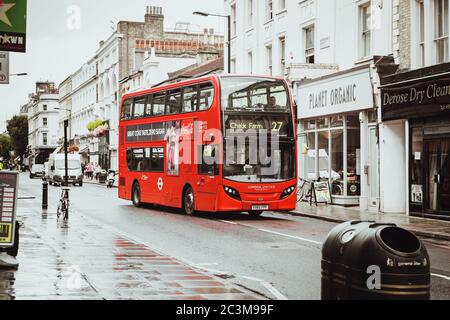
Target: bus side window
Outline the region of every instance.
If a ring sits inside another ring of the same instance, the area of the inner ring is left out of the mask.
[[[179,114],[181,110],[181,89],[174,89],[176,90],[169,91],[167,97],[166,110],[166,114]]]
[[[131,119],[132,107],[132,100],[125,100],[122,106],[121,119],[122,120],[127,120]]]
[[[162,93],[155,93],[153,96],[153,100],[152,107],[153,111],[152,115],[155,116],[157,116],[164,115],[165,111],[165,92],[160,92]]]
[[[135,119],[142,118],[144,115],[146,102],[146,98],[144,97],[139,97],[134,100],[133,114],[133,118]]]
[[[190,87],[185,87],[183,93],[183,108],[182,112],[192,112],[197,111],[198,107],[198,86],[192,86]]]
[[[218,145],[200,145],[199,148],[199,157],[201,157],[199,160],[198,170],[199,174],[215,176],[219,175],[219,149]]]
[[[145,114],[147,117],[151,117],[152,115],[152,111],[153,95],[148,95],[147,97],[145,109]]]
[[[214,88],[212,84],[213,83],[205,83],[200,85],[200,92],[199,107],[199,111],[208,110],[211,106],[213,102],[214,96]]]

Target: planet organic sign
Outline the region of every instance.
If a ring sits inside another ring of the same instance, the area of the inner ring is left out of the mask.
[[[0,0],[0,51],[22,52],[26,52],[26,26],[27,4],[27,0]]]

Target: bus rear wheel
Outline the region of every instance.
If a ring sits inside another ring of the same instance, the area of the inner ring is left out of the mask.
[[[184,212],[188,215],[193,215],[195,210],[194,193],[192,187],[188,186],[185,190],[183,196],[183,206]]]
[[[137,207],[141,207],[142,203],[141,202],[141,194],[140,187],[138,183],[134,183],[132,190],[132,201],[134,206]]]

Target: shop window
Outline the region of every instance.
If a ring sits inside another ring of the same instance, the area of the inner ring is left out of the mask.
[[[333,116],[335,117],[331,117],[331,126],[332,128],[343,127],[344,123],[344,117],[342,116]]]
[[[344,163],[343,161],[344,157],[343,150],[344,152],[343,141],[343,132],[342,128],[337,130],[331,130],[331,174],[332,195],[338,195],[342,196],[345,194],[344,187]]]
[[[306,120],[304,123],[304,129],[307,130],[312,130],[316,129],[316,121],[314,120]]]
[[[328,130],[326,131],[319,131],[318,134],[318,140],[319,160],[319,178],[322,180],[328,180],[329,178],[329,132]]]
[[[347,122],[347,127],[360,128],[359,116],[357,115],[346,116]]]
[[[310,132],[306,134],[307,148],[307,155],[305,163],[306,167],[306,175],[308,181],[316,180],[317,177],[316,172],[316,151],[315,136],[315,132]]]
[[[322,118],[317,120],[317,128],[320,129],[325,129],[329,128],[329,120],[331,119],[327,118]]]
[[[360,191],[361,159],[360,136],[360,129],[348,129],[347,132],[347,196],[360,196]]]

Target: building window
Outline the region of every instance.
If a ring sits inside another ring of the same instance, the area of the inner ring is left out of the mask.
[[[418,2],[418,14],[419,24],[418,22],[419,28],[419,44],[418,42],[419,48],[419,55],[418,60],[420,65],[418,66],[423,67],[425,64],[425,23],[424,6],[424,2],[423,0]]]
[[[47,146],[48,142],[48,140],[47,133],[43,133],[43,145],[46,146]]]
[[[44,127],[47,126],[48,122],[48,119],[47,118],[43,118],[43,125]]]
[[[285,69],[286,65],[285,61],[286,52],[285,41],[285,37],[283,37],[279,39],[280,43],[280,71],[281,75],[284,75],[285,73]]]
[[[253,0],[247,0],[247,13],[248,11],[247,20],[247,25],[249,28],[253,26]]]
[[[233,4],[231,7],[231,32],[232,36],[236,36],[236,4]]]
[[[273,18],[273,0],[266,0],[266,14],[267,20],[272,20]]]
[[[435,39],[434,39],[436,50],[436,62],[439,63],[448,62],[448,27],[449,29],[448,20],[448,0],[435,0]]]
[[[273,73],[272,55],[272,45],[268,45],[267,47],[266,45],[266,65],[267,73],[270,75],[274,74]]]
[[[47,111],[48,110],[48,106],[44,104],[43,107],[43,111]]]
[[[249,52],[248,53],[248,68],[249,74],[252,74],[253,72],[253,52],[251,51]]]
[[[362,57],[366,57],[370,56],[371,52],[371,14],[370,3],[367,4],[360,7],[360,8],[361,42],[361,55]]]
[[[314,44],[315,41],[314,36],[314,26],[311,26],[304,29],[305,43],[305,57],[306,63],[311,64],[315,63],[314,53],[315,49]]]
[[[319,179],[329,181],[334,196],[360,196],[361,158],[360,135],[359,120],[358,115],[326,117],[313,120],[305,120],[303,123],[305,134],[302,141],[304,147],[303,158],[302,162],[304,163],[303,173],[303,177],[310,181]]]
[[[279,10],[282,11],[286,9],[286,0],[279,0]]]

